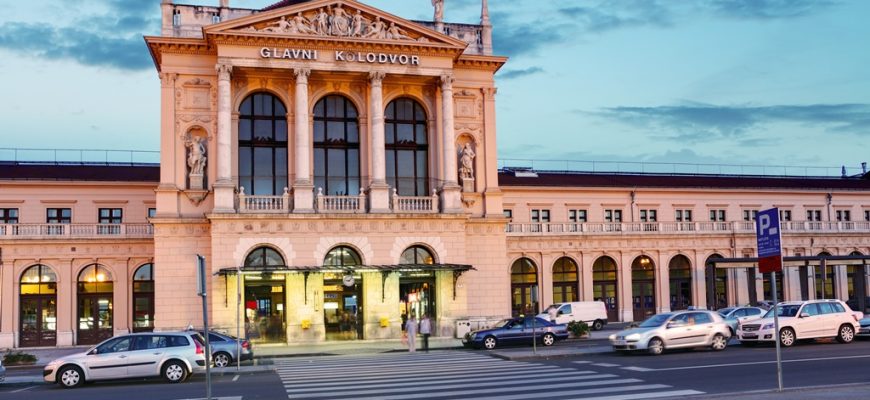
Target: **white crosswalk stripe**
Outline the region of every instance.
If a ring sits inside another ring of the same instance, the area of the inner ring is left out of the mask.
[[[554,365],[503,360],[490,357],[484,353],[453,351],[441,351],[429,353],[401,353],[289,358],[274,359],[276,371],[285,387],[289,399],[377,399],[381,400],[490,398],[499,400],[544,399],[571,399],[575,398],[607,400],[640,399],[702,394],[694,390],[680,390],[667,385],[646,383],[639,379],[623,377],[615,374]]]

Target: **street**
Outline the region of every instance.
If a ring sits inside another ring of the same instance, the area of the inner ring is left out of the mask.
[[[214,375],[213,396],[225,400],[275,399],[288,397],[294,399],[492,399],[634,399],[680,397],[774,389],[776,385],[774,347],[766,346],[751,348],[733,345],[723,352],[703,350],[667,352],[657,357],[640,354],[621,355],[616,353],[582,354],[545,360],[510,361],[494,357],[482,350],[439,350],[426,354],[397,352],[353,355],[274,358],[274,371],[234,373],[231,369]],[[866,368],[870,355],[870,340],[859,340],[851,344],[825,343],[802,343],[782,351],[785,387],[870,383]],[[137,380],[90,384],[80,389],[64,390],[55,385],[0,385],[0,397],[7,399],[74,399],[177,400],[205,398],[204,376],[198,375],[186,383],[175,385],[166,384],[159,380]],[[578,342],[562,342],[556,346],[577,346]],[[36,371],[10,371],[10,376]]]

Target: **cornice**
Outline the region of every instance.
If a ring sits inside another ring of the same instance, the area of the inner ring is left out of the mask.
[[[346,50],[350,49],[367,51],[412,52],[416,55],[427,56],[447,56],[457,59],[465,49],[449,45],[415,42],[393,42],[355,38],[350,39],[344,38],[314,36],[310,37],[296,37],[278,36],[245,32],[220,32],[207,35],[209,42],[216,46],[223,45],[230,45],[260,47],[291,47],[309,50]]]
[[[468,55],[461,55],[455,62],[456,68],[483,70],[490,71],[494,73],[498,71],[507,61],[507,57],[488,56]]]

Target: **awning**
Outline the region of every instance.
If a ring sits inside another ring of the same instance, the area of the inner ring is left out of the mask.
[[[385,273],[394,272],[435,271],[448,271],[461,273],[471,270],[475,270],[474,266],[463,264],[397,264],[393,265],[366,265],[344,266],[250,266],[237,268],[233,267],[229,268],[224,268],[218,271],[217,275],[234,275],[240,272],[244,275],[253,274],[281,274],[306,273],[343,273],[366,272],[381,272]]]
[[[823,262],[827,265],[870,265],[870,256],[866,255],[849,255],[845,256],[789,256],[783,257],[783,267],[819,266]],[[717,268],[753,268],[757,267],[758,258],[754,257],[745,257],[741,258],[718,258],[708,260]]]

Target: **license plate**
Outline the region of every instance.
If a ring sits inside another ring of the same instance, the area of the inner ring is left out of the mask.
[[[758,335],[753,333],[746,333],[741,337],[746,338],[751,338],[753,339],[758,337]]]
[[[617,340],[613,342],[614,347],[615,346],[624,346],[626,345],[626,341],[624,340]]]

